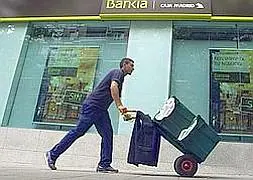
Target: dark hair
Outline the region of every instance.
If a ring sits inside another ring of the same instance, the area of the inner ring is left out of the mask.
[[[124,63],[128,64],[130,62],[135,63],[133,62],[135,61],[130,58],[126,58],[128,57],[124,58],[123,58],[120,63],[120,68],[122,68]]]

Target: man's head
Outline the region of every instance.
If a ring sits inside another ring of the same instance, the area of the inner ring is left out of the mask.
[[[120,67],[127,76],[128,73],[130,76],[133,71],[134,69],[134,61],[132,59],[128,58],[123,58],[120,63]]]

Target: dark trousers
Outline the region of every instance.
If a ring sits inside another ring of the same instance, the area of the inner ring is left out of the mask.
[[[101,146],[100,158],[100,162],[97,164],[103,167],[106,167],[110,165],[112,161],[113,139],[113,132],[111,122],[108,111],[104,109],[104,111],[92,106],[87,105],[83,105],[83,106],[80,112],[78,122],[75,128],[69,131],[61,141],[53,147],[50,151],[52,159],[55,160],[72,145],[75,140],[84,135],[93,124],[94,124],[98,132],[102,139]]]

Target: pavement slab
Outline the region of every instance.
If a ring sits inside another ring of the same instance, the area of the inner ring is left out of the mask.
[[[245,175],[227,175],[205,174],[197,174],[194,178],[181,177],[174,174],[158,174],[128,172],[126,171],[115,174],[107,173],[97,173],[93,171],[89,170],[71,170],[65,169],[53,171],[45,168],[39,168],[16,166],[10,167],[6,167],[2,165],[0,168],[0,180],[49,180],[47,179],[54,180],[155,180],[192,180],[190,179],[199,180],[253,180],[253,176]]]

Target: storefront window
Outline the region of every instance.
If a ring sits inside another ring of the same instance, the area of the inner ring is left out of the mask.
[[[172,93],[182,97],[191,107],[194,112],[203,116],[210,125],[218,132],[224,134],[253,135],[253,85],[252,81],[253,75],[253,26],[249,23],[215,22],[175,22],[173,30],[173,38]],[[187,68],[188,71],[182,70]]]
[[[76,121],[81,104],[87,95],[92,91],[95,78],[96,67],[99,54],[99,47],[85,47],[65,46],[61,47],[58,46],[54,47],[49,47],[48,52],[47,60],[43,75],[38,101],[34,122],[39,122],[67,123],[73,124]]]
[[[77,22],[43,22],[29,23],[27,29],[22,49],[20,54],[24,54],[19,59],[19,65],[15,77],[18,81],[13,84],[12,91],[15,95],[13,102],[8,104],[11,110],[5,117],[4,125],[14,127],[36,128],[57,129],[67,129],[75,124],[78,117],[78,113],[82,102],[97,84],[104,75],[112,68],[117,68],[122,57],[126,56],[126,52],[129,29],[129,22],[94,22],[90,21],[84,22],[79,21]],[[110,112],[113,123],[114,132],[117,133],[119,115],[116,109],[111,107]]]
[[[252,119],[253,121],[253,92],[252,79],[253,73],[252,69],[253,57],[253,50],[235,49],[210,49],[210,52],[212,64],[212,75],[211,73],[212,80],[211,85],[212,91],[211,95],[212,101],[212,117],[215,126],[217,130],[222,132],[239,133],[248,133],[252,134],[253,132]]]

